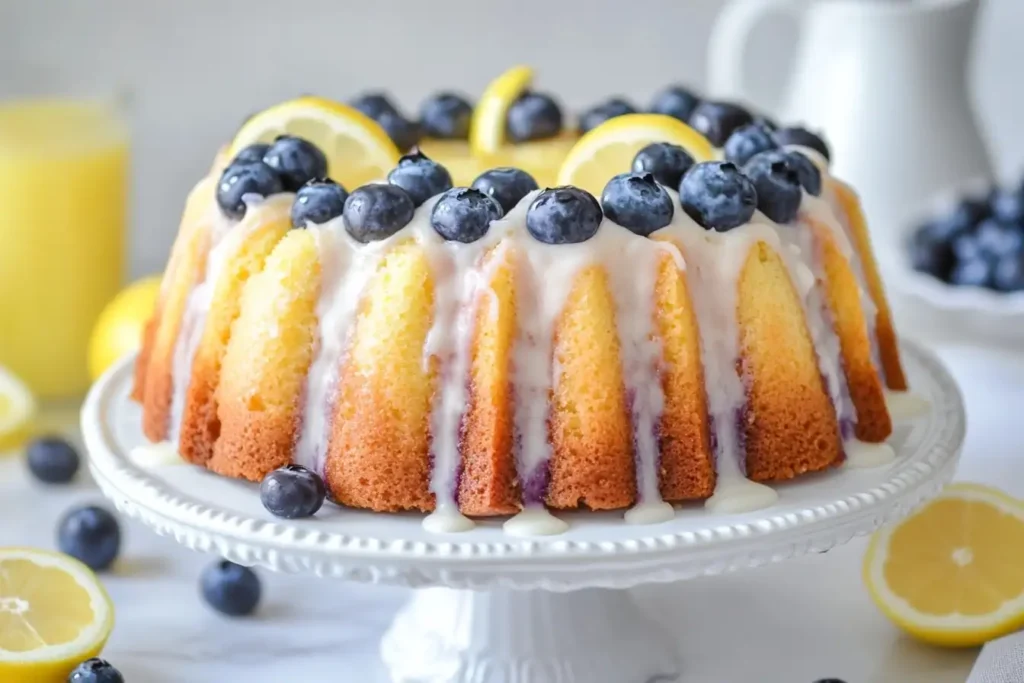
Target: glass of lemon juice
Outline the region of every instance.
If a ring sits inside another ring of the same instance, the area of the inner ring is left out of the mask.
[[[78,396],[88,388],[87,347],[91,328],[103,307],[117,292],[124,276],[129,164],[129,134],[123,107],[115,98],[31,98],[3,100],[0,96],[0,364],[17,374],[42,398]]]

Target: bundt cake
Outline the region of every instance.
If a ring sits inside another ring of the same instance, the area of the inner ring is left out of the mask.
[[[416,151],[403,157],[385,179],[348,190],[328,178],[327,156],[308,140],[291,136],[222,153],[189,197],[154,315],[136,362],[134,396],[143,406],[143,428],[149,440],[177,442],[182,458],[223,475],[256,481],[292,462],[319,474],[336,504],[382,512],[410,510],[431,512],[429,528],[449,531],[470,526],[467,517],[508,515],[551,522],[544,509],[628,510],[628,521],[657,522],[673,516],[672,503],[703,500],[716,510],[741,511],[771,503],[775,493],[762,483],[782,481],[842,464],[876,464],[892,458],[886,390],[906,390],[893,326],[858,201],[850,188],[828,174],[827,147],[811,134],[777,132],[747,116],[726,139],[718,160],[697,160],[671,145],[649,145],[596,195],[576,186],[541,189],[528,172],[510,167],[488,170],[467,187],[455,187],[445,167]]]

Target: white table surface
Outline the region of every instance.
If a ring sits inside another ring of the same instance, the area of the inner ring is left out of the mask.
[[[341,683],[385,683],[388,679],[376,653],[378,640],[407,591],[264,573],[264,600],[257,617],[234,621],[211,612],[198,596],[198,573],[214,558],[190,552],[134,523],[128,523],[122,555],[114,571],[103,579],[117,606],[117,625],[105,655],[123,671],[128,683],[262,683],[331,681]],[[939,650],[915,643],[895,629],[872,605],[859,576],[865,543],[862,539],[828,553],[727,576],[636,590],[639,600],[677,635],[686,683],[811,683],[818,678],[839,677],[850,683],[964,683],[977,652]],[[962,385],[969,414],[968,438],[958,478],[997,485],[1024,497],[1024,456],[1019,445],[1024,399],[1024,359],[959,346],[938,349]],[[53,548],[56,523],[63,511],[77,503],[104,501],[86,476],[72,487],[46,488],[30,480],[19,456],[0,458],[0,544]],[[76,406],[50,407],[43,417],[50,425],[76,437]]]

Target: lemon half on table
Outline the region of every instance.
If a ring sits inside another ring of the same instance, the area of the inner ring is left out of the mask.
[[[36,403],[33,395],[28,387],[10,371],[0,366],[0,452],[13,448],[27,435],[29,426],[36,411]]]
[[[244,147],[256,143],[271,143],[277,136],[287,134],[305,138],[320,148],[328,158],[329,176],[350,191],[369,182],[382,179],[397,163],[400,157],[399,150],[379,125],[361,112],[347,105],[320,97],[306,96],[284,102],[266,109],[249,119],[236,134],[229,150],[230,157],[234,157]]]
[[[952,647],[971,647],[1015,631],[1024,626],[1024,503],[992,488],[973,484],[957,484],[949,487],[915,514],[895,526],[881,530],[873,536],[864,563],[864,579],[874,601],[890,619],[913,636],[928,643]]]
[[[114,609],[109,597],[91,570],[81,563],[66,555],[27,548],[0,548],[0,681],[7,683],[63,683],[76,664],[99,654],[106,642],[114,625]]]

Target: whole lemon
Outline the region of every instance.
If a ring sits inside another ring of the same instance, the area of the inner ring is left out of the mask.
[[[123,356],[140,348],[144,328],[152,314],[158,297],[161,280],[161,276],[149,276],[136,281],[124,289],[104,308],[95,325],[90,340],[88,352],[88,363],[90,375],[93,381],[99,378],[107,369]]]

